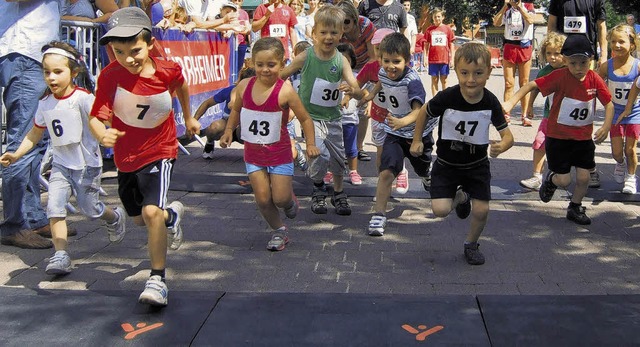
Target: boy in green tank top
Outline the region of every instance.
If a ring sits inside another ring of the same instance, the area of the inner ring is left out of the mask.
[[[330,201],[339,215],[350,215],[351,211],[346,194],[343,191],[343,174],[345,170],[345,158],[340,108],[342,92],[358,100],[362,98],[362,93],[346,58],[336,49],[344,30],[345,15],[340,8],[327,4],[320,9],[315,16],[315,23],[312,33],[315,44],[299,55],[286,67],[280,73],[280,77],[284,79],[301,70],[301,81],[299,91],[300,98],[314,122],[316,147],[320,150],[320,156],[310,159],[307,174],[314,183],[311,211],[317,214],[327,214],[326,201],[327,189],[323,181],[325,174],[330,170],[334,175],[334,193]]]

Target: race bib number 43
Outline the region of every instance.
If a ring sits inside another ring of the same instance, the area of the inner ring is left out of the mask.
[[[242,108],[240,114],[241,134],[241,138],[245,141],[256,144],[271,144],[280,140],[280,133],[282,121],[282,112],[263,112]]]

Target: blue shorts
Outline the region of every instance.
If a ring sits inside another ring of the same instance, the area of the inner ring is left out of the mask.
[[[438,76],[442,75],[444,76],[448,76],[450,71],[449,66],[448,64],[431,64],[431,62],[428,66],[428,74],[431,76]]]
[[[260,166],[248,163],[246,163],[246,169],[247,175],[257,171],[266,170],[268,174],[274,174],[288,176],[294,176],[294,165],[292,161],[291,163],[274,166]]]

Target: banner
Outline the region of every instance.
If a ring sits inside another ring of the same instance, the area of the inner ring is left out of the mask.
[[[194,115],[199,105],[207,99],[211,97],[221,89],[230,85],[236,80],[236,65],[237,53],[235,35],[225,39],[221,32],[198,30],[192,33],[186,34],[178,30],[163,30],[159,28],[153,28],[153,35],[157,41],[158,54],[168,60],[172,60],[181,66],[184,78],[189,88],[191,114]],[[206,128],[210,123],[222,117],[223,103],[210,108],[200,119],[202,129]],[[173,103],[178,137],[184,135],[185,129],[182,108],[176,97],[173,97]]]

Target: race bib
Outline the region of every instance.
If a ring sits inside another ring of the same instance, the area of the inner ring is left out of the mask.
[[[275,37],[279,38],[287,36],[286,35],[286,25],[282,24],[273,24],[269,25],[269,32],[271,37]]]
[[[583,34],[587,32],[587,25],[585,16],[564,16],[564,22],[563,29],[564,33],[583,33]]]
[[[310,102],[315,105],[326,107],[334,107],[338,105],[340,101],[340,96],[341,94],[339,88],[340,82],[333,83],[320,78],[316,78],[314,82],[310,99]]]
[[[431,34],[431,45],[434,46],[446,46],[447,44],[447,37],[445,33],[437,31],[433,31]]]
[[[155,128],[166,120],[169,116],[172,109],[172,102],[170,93],[166,91],[153,95],[136,95],[118,86],[114,100],[113,110],[115,115],[126,124],[133,127],[149,129]]]
[[[633,85],[633,82],[608,81],[609,91],[612,91],[612,101],[616,104],[623,105],[621,106],[626,106],[630,91]],[[637,98],[634,103],[638,102]]]
[[[561,102],[558,118],[558,123],[564,125],[578,127],[588,125],[593,123],[594,109],[594,99],[587,101],[583,101],[565,97]]]
[[[252,143],[265,145],[274,143],[280,140],[280,134],[283,116],[282,112],[266,112],[251,110],[242,107],[240,115],[241,133],[242,140]]]
[[[491,118],[492,110],[471,111],[467,112],[449,109],[447,109],[442,117],[442,138],[446,140],[458,141],[478,145],[485,145],[489,143],[489,128],[491,124]]]
[[[373,100],[372,100],[375,105],[381,108],[386,108],[386,95],[384,91],[385,90],[380,90],[374,98]]]
[[[52,146],[63,146],[71,144],[80,143],[82,138],[82,131],[83,127],[81,115],[77,110],[69,111],[71,110],[50,110],[45,112],[43,114],[51,140]]]
[[[410,103],[408,98],[407,87],[393,87],[391,88],[385,88],[386,94],[387,95],[386,100],[385,106],[392,114],[397,115],[406,115],[412,111]]]
[[[521,40],[524,35],[524,24],[522,16],[520,12],[516,11],[511,11],[511,18],[507,22],[505,26],[505,38],[508,40]]]

